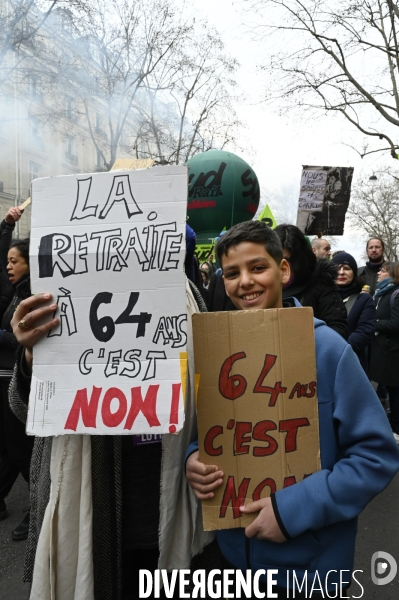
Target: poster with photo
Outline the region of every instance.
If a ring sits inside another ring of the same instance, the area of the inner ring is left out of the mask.
[[[345,219],[349,203],[353,173],[353,167],[334,167],[304,166],[302,172],[300,194],[298,204],[297,225],[305,235],[343,235]]]

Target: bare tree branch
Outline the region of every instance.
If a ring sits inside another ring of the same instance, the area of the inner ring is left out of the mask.
[[[399,254],[399,179],[386,170],[378,172],[378,181],[361,181],[352,191],[352,197],[348,212],[349,217],[353,227],[363,234],[369,237],[378,237],[384,240],[386,256],[390,260],[397,261]]]
[[[399,46],[398,38],[399,10],[395,0],[337,0],[332,3],[328,0],[247,0],[263,19],[261,25],[254,30],[255,36],[264,41],[270,36],[279,35],[279,48],[285,46],[289,50],[271,51],[269,62],[262,67],[270,76],[270,91],[266,96],[270,99],[277,99],[288,108],[310,109],[339,113],[366,136],[387,141],[392,157],[397,158],[399,115]]]

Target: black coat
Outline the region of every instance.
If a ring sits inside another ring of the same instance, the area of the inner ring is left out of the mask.
[[[391,386],[399,386],[399,293],[395,298],[392,307],[390,305],[390,299],[392,294],[399,286],[397,285],[384,295],[380,299],[377,306],[377,318],[376,331],[379,335],[375,335],[370,345],[370,359],[369,376],[371,380]]]
[[[366,284],[370,286],[370,293],[372,297],[375,292],[377,284],[377,279],[378,273],[382,267],[383,261],[379,264],[375,264],[368,262],[365,266],[359,267],[357,275],[365,278]]]
[[[348,322],[348,341],[357,355],[362,366],[366,373],[368,372],[368,362],[366,350],[373,339],[376,328],[376,308],[372,297],[366,293],[360,293],[352,307],[347,318]]]
[[[317,260],[315,271],[306,283],[296,284],[295,282],[283,291],[283,299],[289,297],[294,296],[304,307],[312,307],[315,317],[322,320],[330,327],[339,333],[346,340],[348,336],[347,313],[335,282],[337,275],[337,266],[332,262],[325,259]]]
[[[14,368],[15,360],[15,352],[18,347],[18,343],[13,333],[12,334],[11,321],[15,311],[21,301],[27,298],[31,295],[30,288],[30,278],[29,273],[21,277],[14,287],[14,295],[9,305],[5,311],[2,320],[0,334],[0,368],[12,370]]]
[[[11,301],[14,293],[14,289],[8,277],[6,269],[7,263],[7,255],[12,239],[12,235],[15,225],[9,225],[3,220],[0,224],[0,320],[2,319],[4,312]]]

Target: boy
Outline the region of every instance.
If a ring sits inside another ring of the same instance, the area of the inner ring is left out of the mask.
[[[264,498],[241,507],[243,513],[260,512],[249,527],[218,531],[217,539],[227,567],[244,570],[273,569],[278,570],[277,585],[273,587],[279,598],[316,597],[327,591],[333,597],[348,597],[345,591],[349,586],[354,556],[357,517],[371,499],[385,488],[399,468],[399,451],[392,435],[382,407],[350,346],[323,322],[315,319],[315,331],[321,461],[322,469],[294,485],[278,491],[269,498]],[[227,294],[238,310],[282,308],[282,288],[290,279],[290,265],[282,256],[282,249],[278,236],[261,221],[249,221],[234,226],[219,240],[216,250],[221,265]],[[186,467],[187,479],[200,500],[214,497],[213,491],[223,483],[223,474],[216,465],[205,465],[199,461],[197,447],[190,445]],[[286,588],[293,587],[293,574],[301,584],[307,578],[307,596]],[[267,590],[266,575],[259,579],[264,582],[263,592]],[[300,306],[296,299],[291,299],[290,306]]]

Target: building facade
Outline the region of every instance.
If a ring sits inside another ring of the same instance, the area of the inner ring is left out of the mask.
[[[56,10],[50,15],[36,36],[7,51],[0,67],[0,221],[10,207],[21,205],[30,195],[30,184],[35,178],[100,171],[104,169],[104,158],[111,143],[109,127],[114,118],[108,99],[101,96],[101,85],[93,90],[93,83],[99,78],[101,57],[96,50],[96,42],[72,34],[71,14],[64,10]],[[123,131],[116,141],[118,158],[147,158],[152,151],[142,144],[134,146],[134,132],[138,127],[136,111],[132,108],[124,121]],[[16,238],[29,236],[31,207],[28,207],[16,228]],[[33,21],[40,19],[40,10],[30,16]],[[24,27],[35,27],[27,22]],[[63,62],[67,54],[68,60]]]

